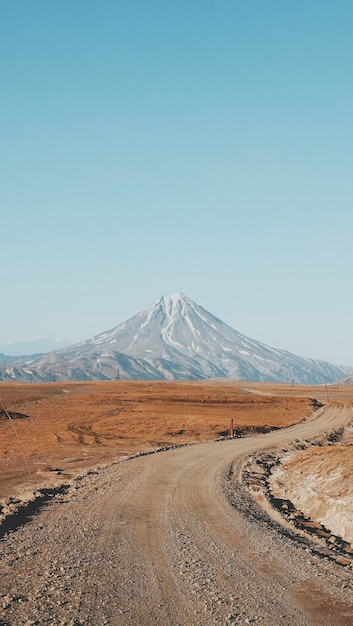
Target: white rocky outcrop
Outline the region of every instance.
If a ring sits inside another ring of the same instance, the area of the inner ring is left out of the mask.
[[[319,522],[334,534],[341,537],[346,541],[353,545],[353,485],[352,481],[353,457],[353,446],[336,445],[338,446],[311,447],[307,450],[292,452],[282,459],[282,463],[274,469],[270,482],[270,486],[273,496],[290,500],[296,508],[312,519]]]

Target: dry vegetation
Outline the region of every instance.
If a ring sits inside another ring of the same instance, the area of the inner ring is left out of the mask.
[[[0,498],[18,493],[24,487],[31,489],[65,480],[85,468],[111,462],[124,456],[165,446],[214,439],[227,434],[231,418],[235,428],[252,430],[282,427],[301,420],[313,410],[313,398],[325,400],[325,392],[322,388],[312,389],[282,385],[250,384],[231,381],[199,382],[132,382],[113,381],[107,382],[30,384],[0,383],[1,410],[0,415]]]

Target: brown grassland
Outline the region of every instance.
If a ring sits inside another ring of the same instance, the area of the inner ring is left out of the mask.
[[[24,489],[37,489],[45,485],[50,486],[66,480],[85,469],[109,463],[128,455],[174,445],[213,439],[226,435],[232,418],[235,429],[244,434],[258,430],[284,427],[301,420],[315,409],[315,400],[325,402],[329,399],[326,387],[302,387],[290,385],[262,384],[220,380],[216,381],[186,381],[170,382],[124,381],[30,384],[0,383],[0,499],[15,495]],[[353,402],[353,389],[341,387],[330,388],[330,400]]]

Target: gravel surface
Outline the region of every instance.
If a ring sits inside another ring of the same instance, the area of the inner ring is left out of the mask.
[[[316,552],[314,546],[293,536],[267,516],[251,498],[241,481],[241,471],[248,455],[260,450],[281,446],[299,436],[308,438],[352,419],[351,409],[331,405],[315,417],[291,428],[254,437],[194,445],[130,459],[78,478],[65,490],[50,499],[24,524],[4,534],[1,540],[0,625],[23,626],[27,625],[98,626],[106,624],[116,625],[205,626],[233,624],[256,624],[270,626],[308,625],[333,626],[353,625],[353,579],[351,566],[345,567]]]

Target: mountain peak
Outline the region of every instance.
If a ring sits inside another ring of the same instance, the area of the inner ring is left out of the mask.
[[[352,372],[352,368],[341,368],[325,362],[302,358],[286,351],[273,348],[239,333],[180,292],[162,296],[146,309],[114,328],[85,341],[65,349],[33,357],[4,358],[0,370],[0,379],[49,380],[72,380],[99,378],[147,379],[216,378],[224,377],[255,381],[293,381],[304,384],[320,384],[333,381]]]
[[[195,304],[181,292],[177,292],[172,294],[162,296],[158,302],[162,306],[164,307],[166,311],[169,315],[180,314],[184,310],[185,306]]]
[[[157,302],[162,303],[168,307],[172,306],[176,306],[179,302],[183,302],[190,303],[191,301],[190,299],[181,292],[180,291],[171,294],[162,296]]]
[[[189,299],[180,291],[167,295],[162,296],[163,299],[178,300]]]

